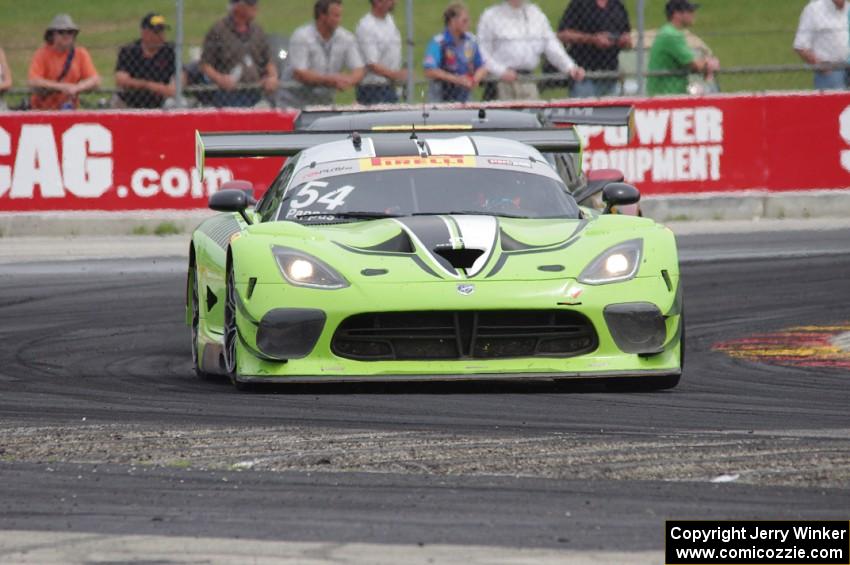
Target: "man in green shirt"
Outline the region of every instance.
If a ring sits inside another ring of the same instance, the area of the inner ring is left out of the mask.
[[[720,67],[717,58],[709,57],[697,59],[687,44],[684,29],[693,25],[695,17],[695,12],[699,5],[685,0],[668,0],[666,7],[667,23],[659,29],[651,48],[648,67],[649,71],[680,71],[684,74],[673,76],[649,76],[646,84],[649,96],[669,94],[687,94],[688,77],[684,70],[703,73],[708,77]]]

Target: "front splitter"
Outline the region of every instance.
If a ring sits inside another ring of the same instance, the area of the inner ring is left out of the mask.
[[[586,379],[598,379],[632,377],[637,378],[644,377],[681,376],[681,371],[665,370],[625,371],[560,373],[482,373],[478,374],[398,375],[381,375],[285,376],[258,377],[254,376],[241,376],[236,379],[241,383],[273,383],[277,384],[288,383],[296,384],[317,383],[392,382],[446,382],[469,381],[516,381]]]

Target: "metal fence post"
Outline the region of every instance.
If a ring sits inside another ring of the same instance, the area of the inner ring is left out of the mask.
[[[406,0],[406,9],[407,55],[407,68],[408,72],[407,83],[407,103],[413,103],[414,97],[415,80],[414,75],[414,39],[413,0]]]
[[[183,59],[184,37],[184,24],[183,20],[184,14],[184,0],[176,0],[176,18],[175,25],[176,29],[175,42],[175,101],[178,108],[186,107],[186,100],[183,94]]]
[[[637,63],[636,76],[638,87],[638,93],[642,96],[646,95],[645,80],[645,44],[644,40],[645,26],[645,0],[637,0],[637,29],[638,35],[636,48],[637,52]]]

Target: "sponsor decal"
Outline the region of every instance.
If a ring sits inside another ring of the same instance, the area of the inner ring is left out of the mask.
[[[426,168],[453,167],[474,167],[476,163],[474,156],[439,156],[421,157],[403,156],[401,157],[381,157],[360,159],[360,165],[361,171],[381,169]]]
[[[506,159],[488,159],[487,162],[492,165],[512,167],[521,167],[531,169],[533,164],[527,162],[517,161]]]
[[[292,115],[284,112],[245,113],[225,110],[220,113],[202,111],[179,113],[156,112],[78,112],[12,113],[4,115],[0,129],[0,211],[174,209],[205,208],[210,195],[217,191],[223,183],[236,179],[248,180],[260,187],[266,187],[281,167],[281,159],[198,159],[195,150],[195,131],[218,131],[260,129],[291,129]]]
[[[724,112],[715,106],[702,107],[645,109],[635,110],[635,142],[629,147],[628,127],[600,127],[576,126],[578,131],[593,148],[584,153],[583,164],[585,170],[613,168],[623,171],[627,182],[635,183],[652,182],[676,182],[717,181],[721,180],[722,160],[724,152]],[[599,143],[592,143],[592,139],[601,135],[605,147],[599,147]]]
[[[326,167],[318,167],[314,169],[310,169],[302,170],[295,182],[291,184],[297,185],[308,180],[314,179],[327,176],[334,176],[353,172],[357,171],[356,167],[352,164],[342,164]]]
[[[819,189],[841,189],[850,186],[850,93],[813,93],[773,93],[754,95],[730,95],[622,100],[622,104],[634,104],[632,138],[625,127],[576,126],[585,144],[581,165],[584,170],[614,168],[623,171],[626,182],[638,185],[643,194],[719,192],[758,189],[772,191]]]

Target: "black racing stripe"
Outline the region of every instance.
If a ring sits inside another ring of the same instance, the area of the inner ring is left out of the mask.
[[[415,255],[410,255],[410,258],[424,271],[430,275],[436,278],[445,278],[442,277],[428,266],[421,258]]]
[[[535,249],[547,246],[534,246],[526,244],[515,239],[506,233],[503,228],[499,228],[499,234],[502,251],[511,252]]]
[[[537,248],[526,250],[511,252],[507,255],[522,255],[542,253],[557,251],[565,249],[579,240],[571,235],[571,238],[569,239],[549,247],[541,248]]]
[[[578,241],[578,238],[573,238],[555,246],[542,249],[536,249],[520,251],[507,252],[503,252],[498,261],[491,271],[487,274],[485,278],[489,278],[495,275],[503,268],[509,257],[519,255],[523,255],[541,253],[559,251],[565,249]]]
[[[351,246],[337,242],[335,244],[349,251],[362,254],[383,255],[400,255],[411,254],[415,252],[408,233],[401,229],[397,235],[377,245],[366,247],[357,247]]]
[[[677,286],[675,298],[674,302],[671,307],[669,311],[665,313],[665,317],[675,316],[680,314],[682,309],[683,297],[683,289],[680,281]]]
[[[338,242],[333,242],[346,251],[366,255],[396,257],[404,257],[412,260],[424,271],[428,274],[436,278],[443,278],[424,263],[421,258],[413,253],[408,253],[381,251],[377,251],[349,246]]]
[[[526,244],[515,239],[508,235],[504,230],[500,230],[500,238],[503,251],[513,254],[535,253],[553,251],[559,250],[567,247],[573,243],[576,237],[586,226],[588,222],[582,219],[579,223],[573,233],[564,240],[558,243],[537,246]]]
[[[392,238],[378,245],[366,248],[365,249],[372,251],[386,251],[404,253],[414,253],[413,245],[406,231],[400,230],[398,234]]]
[[[422,251],[428,254],[432,259],[443,267],[447,272],[454,274],[458,273],[448,260],[433,251],[440,246],[451,246],[451,234],[446,223],[441,217],[428,215],[429,216],[419,216],[399,218],[398,221],[404,225],[425,247]]]
[[[510,254],[503,252],[494,266],[486,276],[485,278],[490,278],[496,275],[504,266]]]
[[[259,322],[248,312],[242,299],[237,291],[236,296],[237,310],[242,317],[248,322],[257,328],[259,326]]]
[[[681,339],[684,320],[681,316],[678,321],[677,329],[676,330],[671,338],[667,343],[663,345],[660,352],[668,351],[670,349]]]
[[[364,255],[381,256],[385,256],[402,257],[411,255],[411,253],[405,252],[375,250],[372,248],[362,248],[351,246],[338,242],[332,242],[335,244],[345,250],[350,252]]]
[[[494,231],[493,241],[491,242],[490,251],[491,257],[487,258],[487,262],[491,261],[493,255],[497,253],[497,244],[499,241],[500,235],[502,231],[500,225],[500,221],[497,216],[496,221],[496,228]],[[481,269],[477,275],[484,271],[485,266],[486,268],[486,262]]]
[[[590,222],[586,219],[581,219],[576,227],[576,228],[570,237],[574,237],[577,235],[586,228],[589,223]]]

